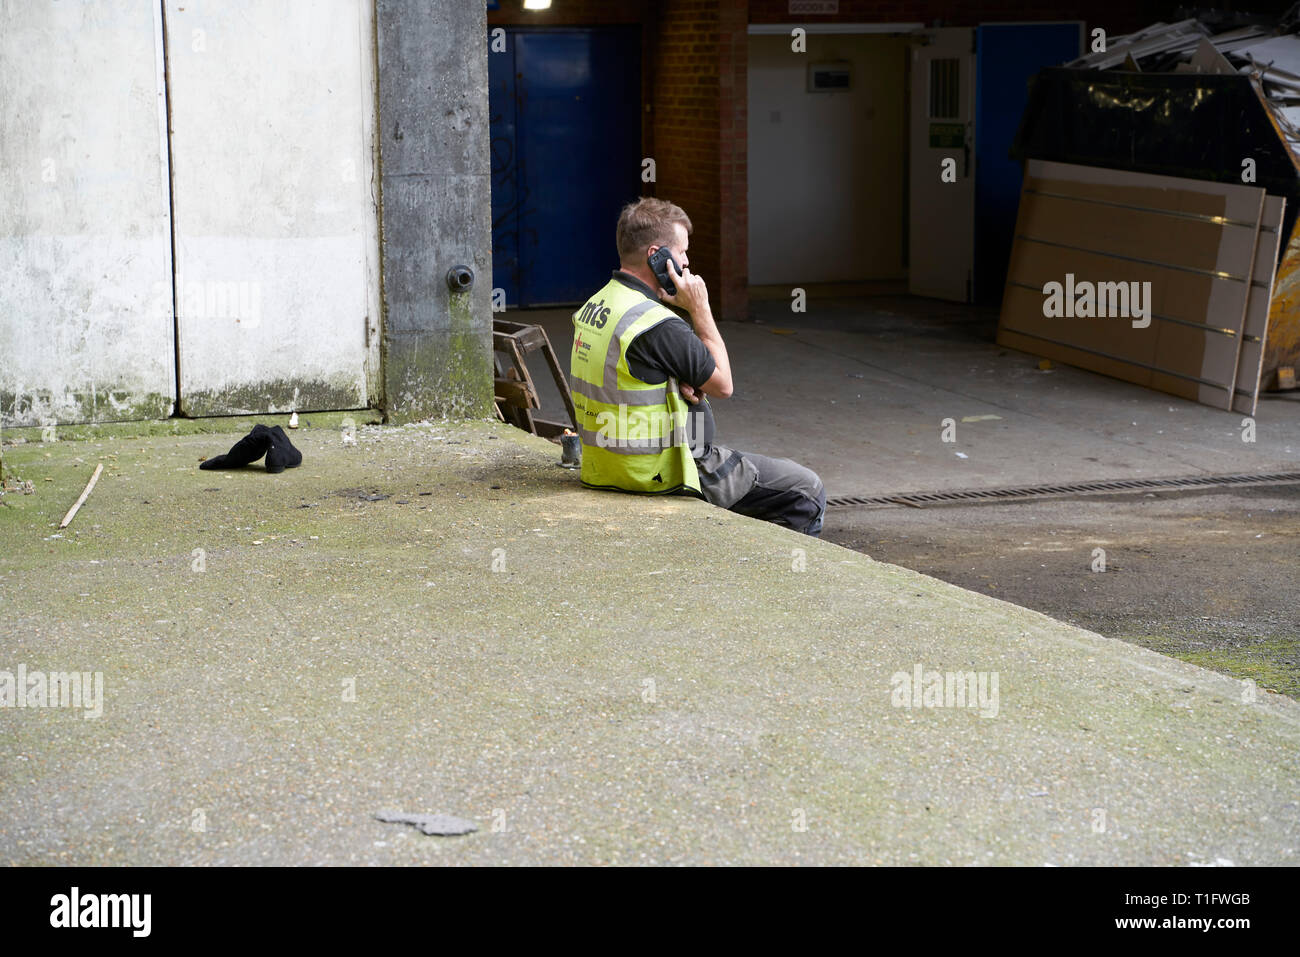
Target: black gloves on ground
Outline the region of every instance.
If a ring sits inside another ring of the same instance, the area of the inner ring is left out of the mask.
[[[205,470],[221,470],[242,468],[266,456],[265,466],[267,471],[274,474],[301,465],[302,453],[294,447],[280,425],[269,428],[261,424],[256,424],[248,435],[236,442],[229,452],[201,462],[199,468]]]

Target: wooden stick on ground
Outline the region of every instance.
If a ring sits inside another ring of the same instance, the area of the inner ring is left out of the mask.
[[[75,503],[64,517],[59,526],[60,529],[66,528],[84,503],[93,489],[99,477],[103,470],[103,464],[99,463],[85,488]]]

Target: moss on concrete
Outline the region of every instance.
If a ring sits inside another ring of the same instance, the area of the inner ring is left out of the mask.
[[[1293,638],[1268,638],[1224,639],[1224,645],[1213,648],[1197,648],[1195,643],[1179,637],[1147,635],[1124,636],[1122,639],[1199,666],[1239,679],[1253,679],[1261,689],[1300,699],[1300,644]]]
[[[109,390],[86,392],[52,393],[48,391],[21,394],[0,390],[0,424],[7,433],[11,428],[43,425],[55,418],[75,422],[110,421],[124,421],[165,418],[172,413],[174,399],[169,395],[150,393],[138,394],[123,390]]]
[[[466,294],[452,294],[449,298],[449,313],[451,321],[451,332],[447,362],[448,377],[447,384],[454,391],[450,394],[462,397],[459,410],[441,409],[440,414],[447,416],[458,415],[467,418],[480,418],[492,415],[494,369],[493,371],[491,316],[482,322],[476,322],[472,309],[472,295]]]
[[[289,415],[280,413],[267,413],[258,415],[155,419],[121,422],[56,425],[52,434],[56,441],[78,441],[112,439],[127,439],[150,436],[189,435],[216,433],[246,432],[257,422],[286,425]],[[372,409],[299,413],[300,420],[304,427],[339,428],[349,418],[355,425],[376,424],[382,421],[382,413]],[[7,444],[16,449],[15,440],[22,444],[45,443],[46,427],[22,427],[5,430],[0,444]]]
[[[187,392],[182,397],[182,413],[192,416],[256,415],[252,410],[269,409],[276,411],[267,414],[285,414],[306,409],[346,409],[355,407],[365,400],[364,383],[355,381],[334,383],[319,380],[281,379],[214,391]]]
[[[431,418],[478,419],[492,415],[492,365],[490,332],[452,332],[439,335],[403,337],[389,342],[386,358],[386,412],[389,423],[404,424]]]

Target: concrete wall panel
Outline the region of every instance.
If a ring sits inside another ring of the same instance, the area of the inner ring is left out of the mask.
[[[379,350],[378,251],[373,119],[375,98],[373,7],[365,0],[315,0],[311,3],[261,3],[254,0],[166,0],[172,135],[182,411],[199,415],[365,407],[375,399]]]
[[[96,4],[30,0],[0,2],[0,427],[165,417],[173,410],[174,386],[167,184],[161,115],[162,87],[155,5],[149,0],[105,0]]]
[[[434,415],[476,417],[492,415],[491,233],[486,5],[452,0],[415,4],[400,0],[377,0],[381,178],[383,203],[383,271],[385,314],[385,410],[390,421],[402,422]],[[448,270],[459,263],[472,267],[478,279],[470,292],[451,294],[444,280]]]

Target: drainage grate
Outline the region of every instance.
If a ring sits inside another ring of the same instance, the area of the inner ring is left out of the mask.
[[[840,496],[827,498],[827,507],[844,507],[855,506],[878,507],[902,506],[916,508],[952,504],[978,504],[1082,494],[1115,493],[1155,490],[1169,490],[1300,483],[1300,472],[1278,472],[1154,479],[1100,481],[1057,485],[1028,486],[986,489],[972,489],[894,494],[881,496]]]

